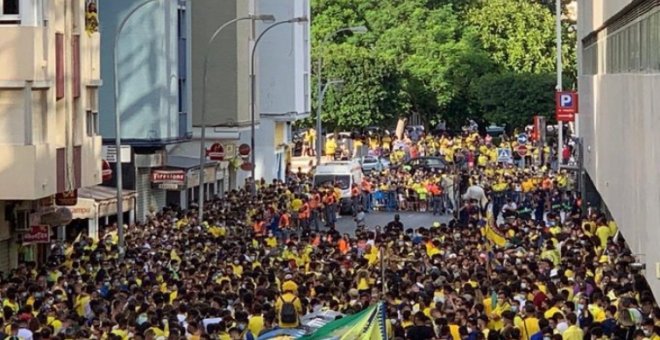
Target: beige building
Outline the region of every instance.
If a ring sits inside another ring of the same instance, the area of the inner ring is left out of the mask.
[[[99,50],[100,37],[96,29],[95,1],[90,5],[90,0],[58,0],[46,1],[2,0],[0,8],[0,250],[0,272],[22,260],[37,260],[44,256],[49,238],[43,231],[55,234],[57,229],[43,226],[60,224],[53,217],[54,205],[53,195],[99,184],[101,180],[101,138],[98,132],[97,92],[100,85]]]
[[[578,6],[578,20],[579,112],[578,116],[579,134],[584,140],[584,162],[588,175],[619,226],[621,233],[630,247],[637,261],[646,267],[640,271],[645,276],[656,298],[660,300],[660,229],[657,225],[660,218],[660,147],[660,24],[660,0],[580,0]]]

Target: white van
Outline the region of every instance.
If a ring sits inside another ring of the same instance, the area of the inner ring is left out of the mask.
[[[313,184],[314,188],[338,184],[341,191],[341,196],[339,204],[341,214],[352,213],[351,194],[351,189],[353,184],[360,184],[363,176],[361,165],[358,161],[352,161],[333,161],[321,164],[315,168],[313,176]]]

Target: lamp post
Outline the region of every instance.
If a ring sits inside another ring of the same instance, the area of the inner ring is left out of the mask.
[[[556,66],[557,78],[556,91],[562,91],[563,87],[563,82],[562,75],[563,71],[562,56],[562,36],[561,17],[562,13],[561,0],[556,0],[556,45],[557,55]],[[560,169],[562,164],[563,135],[563,122],[559,120],[558,124],[557,161],[557,169]],[[543,150],[539,151],[543,153]]]
[[[119,90],[118,69],[118,48],[119,38],[128,20],[139,10],[149,4],[157,2],[160,0],[147,0],[132,9],[121,21],[115,33],[113,49],[113,68],[115,115],[115,132],[116,136],[115,140],[116,154],[116,184],[117,192],[116,199],[118,235],[118,245],[119,259],[123,258],[125,247],[123,220],[123,187],[121,149],[121,117],[119,109],[119,100],[120,94]]]
[[[267,32],[276,27],[285,24],[305,22],[309,20],[304,16],[302,17],[297,17],[282,21],[276,22],[264,29],[264,31],[256,38],[252,48],[250,58],[251,58],[250,77],[251,78],[250,85],[250,103],[251,125],[251,142],[250,146],[251,150],[251,171],[252,183],[251,187],[252,196],[256,196],[255,155],[255,130],[256,120],[255,118],[256,92],[255,53],[259,43],[262,38]]]
[[[271,21],[275,21],[275,17],[272,15],[249,15],[247,16],[239,17],[226,22],[216,29],[208,41],[206,46],[204,58],[203,71],[202,104],[201,121],[200,159],[199,182],[199,197],[198,220],[200,224],[203,222],[203,216],[205,193],[205,189],[204,168],[206,157],[206,104],[208,77],[208,67],[211,45],[222,30],[234,23],[245,20]]]
[[[326,82],[321,91],[319,95],[317,107],[316,125],[317,133],[317,148],[318,146],[317,155],[317,160],[316,165],[318,166],[320,163],[320,157],[322,150],[321,151],[322,144],[320,143],[321,139],[320,132],[322,128],[322,123],[321,118],[322,106],[324,99],[326,93],[330,86],[335,85],[340,85],[345,82],[342,80],[333,80]]]
[[[317,108],[316,123],[316,165],[320,164],[322,150],[322,125],[321,121],[322,107],[322,97],[321,95],[323,91],[322,72],[322,51],[320,51],[317,66],[318,88]],[[320,46],[322,48],[336,35],[342,32],[349,31],[355,34],[360,34],[368,32],[368,29],[364,26],[357,26],[353,27],[348,27],[337,30],[327,35]]]

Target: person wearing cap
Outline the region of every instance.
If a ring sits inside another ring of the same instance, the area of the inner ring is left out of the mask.
[[[286,281],[282,285],[282,293],[275,303],[275,310],[277,315],[280,328],[297,328],[300,323],[300,317],[303,311],[302,308],[302,304],[299,297],[297,295],[298,288],[297,284],[293,281],[291,276],[287,276]],[[283,322],[282,317],[283,310],[287,304],[292,304],[295,309],[296,315],[296,322]]]

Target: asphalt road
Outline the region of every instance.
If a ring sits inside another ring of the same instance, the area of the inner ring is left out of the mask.
[[[451,219],[451,215],[433,216],[433,214],[429,212],[398,212],[398,213],[405,228],[431,227],[434,222],[447,223]],[[372,212],[366,215],[366,224],[370,229],[377,225],[383,227],[388,223],[394,219],[394,216],[397,212]],[[355,229],[356,225],[351,216],[341,216],[336,225],[337,230],[341,233],[350,233],[352,234]]]

